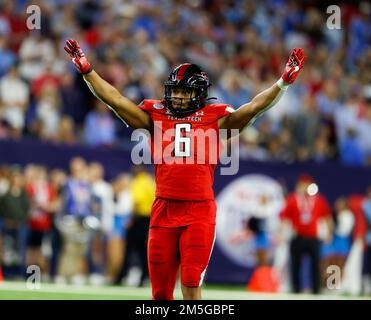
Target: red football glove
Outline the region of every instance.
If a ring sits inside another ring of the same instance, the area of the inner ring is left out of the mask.
[[[304,54],[304,50],[301,48],[295,48],[292,52],[288,61],[286,64],[285,69],[281,77],[285,84],[291,84],[294,82],[303,66],[305,61],[307,57]]]
[[[86,74],[92,71],[93,69],[91,65],[86,58],[84,53],[78,43],[75,39],[68,39],[70,40],[66,41],[66,45],[64,49],[69,55],[71,60],[74,64],[78,71],[83,74]]]

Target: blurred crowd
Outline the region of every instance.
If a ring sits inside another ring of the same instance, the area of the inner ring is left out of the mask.
[[[146,98],[163,98],[163,82],[172,67],[187,60],[199,64],[208,72],[213,83],[210,95],[237,108],[248,101],[257,93],[278,80],[292,47],[303,47],[308,57],[305,67],[298,80],[275,107],[242,134],[240,157],[246,159],[283,161],[290,163],[296,161],[338,161],[347,165],[370,165],[371,161],[371,21],[371,4],[366,1],[341,1],[341,29],[329,29],[326,25],[326,1],[267,0],[257,1],[183,0],[179,1],[161,0],[77,0],[73,1],[55,0],[49,1],[5,0],[0,4],[0,139],[30,137],[70,144],[81,143],[97,147],[127,147],[129,135],[124,125],[112,115],[108,109],[94,98],[63,52],[64,41],[72,36],[78,40],[99,74],[137,103]],[[31,2],[41,8],[41,29],[29,31],[26,25],[27,16],[26,8]]]
[[[5,279],[23,279],[26,275],[26,266],[39,265],[43,281],[54,281],[58,283],[76,283],[115,284],[128,279],[130,270],[136,269],[137,285],[144,285],[148,279],[147,254],[146,250],[150,211],[154,199],[155,183],[152,175],[141,166],[134,166],[132,172],[122,173],[109,182],[104,179],[104,169],[99,162],[87,163],[83,158],[77,157],[71,160],[69,173],[58,169],[50,170],[41,165],[29,164],[23,168],[16,166],[1,166],[0,171],[0,263]]]

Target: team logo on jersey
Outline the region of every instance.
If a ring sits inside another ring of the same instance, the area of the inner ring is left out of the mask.
[[[164,105],[160,103],[154,103],[153,108],[154,106],[154,108],[159,110],[164,108]]]
[[[204,116],[204,111],[198,111],[194,114],[197,116]]]

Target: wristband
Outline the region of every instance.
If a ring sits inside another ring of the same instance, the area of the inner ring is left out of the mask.
[[[92,65],[91,64],[89,68],[87,71],[81,74],[86,75],[94,70],[93,69]]]
[[[282,90],[286,91],[290,85],[290,84],[285,83],[283,79],[281,77],[276,83],[278,87]]]

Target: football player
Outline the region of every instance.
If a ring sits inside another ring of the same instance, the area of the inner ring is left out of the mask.
[[[172,299],[179,267],[180,271],[181,287],[184,299],[201,299],[201,286],[212,250],[215,238],[216,208],[212,185],[216,163],[209,161],[209,143],[197,144],[196,140],[208,130],[235,129],[240,131],[266,110],[273,106],[289,86],[294,82],[303,66],[305,58],[303,48],[293,49],[281,78],[273,85],[236,110],[228,104],[208,104],[208,89],[211,84],[207,74],[196,65],[191,63],[184,63],[173,69],[165,83],[165,92],[163,100],[145,100],[138,106],[99,76],[94,70],[76,40],[71,39],[66,42],[65,50],[95,96],[101,100],[128,125],[133,128],[147,129],[151,132],[162,131],[163,139],[155,139],[151,133],[151,150],[155,165],[156,189],[156,198],[152,207],[148,244],[148,260],[153,299]],[[195,158],[199,154],[206,154],[206,161],[185,163],[178,160]],[[164,150],[172,150],[171,154],[177,161],[167,161]],[[170,131],[172,138],[167,137]]]

